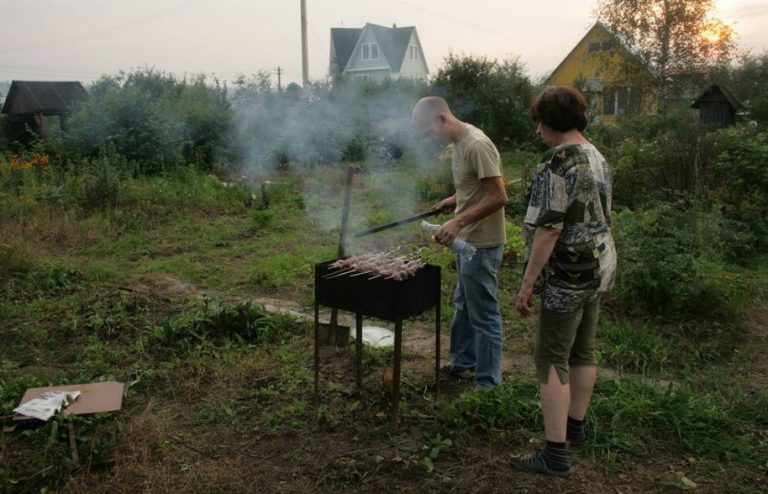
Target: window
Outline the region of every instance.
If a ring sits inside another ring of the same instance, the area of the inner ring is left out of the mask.
[[[589,42],[588,49],[589,53],[593,53],[597,52],[608,51],[612,49],[614,45],[613,41],[605,41]]]
[[[379,49],[378,44],[374,43],[366,43],[362,45],[362,60],[374,60],[379,58]]]
[[[419,50],[417,46],[411,45],[410,48],[410,59],[415,60],[419,59]]]
[[[618,86],[614,87],[606,87],[603,93],[603,115],[626,115],[634,113],[638,106],[638,100],[639,93],[634,92],[628,87],[623,87]]]
[[[358,81],[369,81],[370,79],[370,78],[368,74],[360,74],[354,76],[354,79]]]

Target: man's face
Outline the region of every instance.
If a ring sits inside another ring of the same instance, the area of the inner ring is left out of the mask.
[[[447,138],[444,126],[442,120],[439,115],[414,115],[412,119],[412,123],[419,139],[422,140],[428,140],[434,142],[438,142],[442,144],[447,142]]]

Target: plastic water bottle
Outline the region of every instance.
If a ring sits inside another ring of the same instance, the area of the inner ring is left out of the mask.
[[[465,256],[468,260],[472,259],[476,252],[476,248],[461,238],[456,238],[449,247],[458,254]],[[442,225],[432,224],[424,220],[421,221],[421,226],[431,234],[434,235],[440,227]]]

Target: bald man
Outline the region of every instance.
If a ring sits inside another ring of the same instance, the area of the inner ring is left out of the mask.
[[[450,364],[443,369],[455,377],[469,379],[474,378],[475,387],[481,389],[491,388],[501,384],[501,362],[503,331],[497,296],[497,272],[501,263],[505,241],[504,207],[507,201],[503,180],[499,153],[492,141],[479,129],[455,117],[444,99],[430,95],[418,101],[412,112],[412,123],[422,137],[447,145],[453,144],[452,166],[455,193],[437,203],[434,207],[441,210],[454,210],[455,217],[444,223],[434,236],[438,243],[449,245],[457,238],[463,238],[478,250],[471,259],[457,254],[456,263],[458,280],[454,296],[455,311],[451,327]]]

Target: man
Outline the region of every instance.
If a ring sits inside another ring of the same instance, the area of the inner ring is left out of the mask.
[[[531,109],[531,118],[538,123],[537,131],[549,149],[545,154],[534,175],[525,222],[526,250],[526,267],[516,303],[517,310],[526,318],[533,313],[532,298],[535,289],[541,298],[541,310],[534,359],[539,380],[546,443],[543,449],[535,453],[512,459],[511,464],[518,469],[566,477],[571,472],[566,441],[573,446],[585,443],[584,419],[595,383],[596,374],[594,339],[597,325],[600,294],[613,287],[616,264],[616,252],[610,230],[611,186],[610,170],[604,157],[582,134],[587,124],[586,101],[579,91],[564,86],[547,89],[535,99]]]
[[[455,194],[437,203],[433,208],[441,210],[454,210],[455,216],[440,227],[434,235],[435,241],[449,247],[456,238],[462,238],[478,250],[471,259],[459,254],[456,259],[458,281],[454,297],[455,312],[451,328],[450,363],[446,370],[454,376],[468,379],[474,377],[475,387],[481,389],[493,388],[501,383],[501,360],[503,340],[502,322],[498,304],[496,274],[501,262],[505,242],[504,207],[507,201],[503,180],[499,153],[489,138],[479,129],[456,118],[443,98],[425,97],[417,102],[412,113],[412,123],[422,136],[453,147],[452,166]]]

